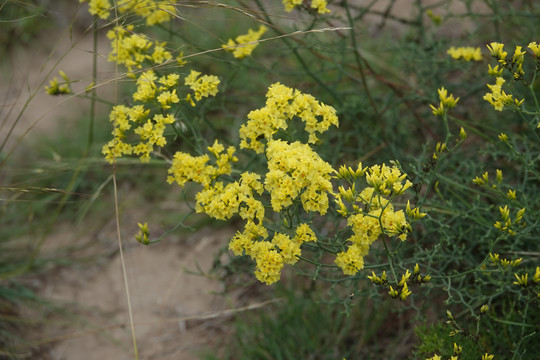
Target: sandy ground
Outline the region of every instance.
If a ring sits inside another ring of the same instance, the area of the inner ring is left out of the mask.
[[[92,83],[92,36],[88,34],[74,35],[70,38],[70,33],[66,31],[51,31],[39,38],[36,46],[13,49],[3,60],[0,75],[1,84],[0,91],[0,100],[2,104],[0,115],[0,139],[2,143],[7,137],[7,142],[4,148],[5,152],[16,151],[18,144],[26,141],[26,137],[33,133],[54,134],[60,124],[64,125],[70,121],[81,118],[81,113],[89,111],[89,100],[77,98],[73,95],[59,96],[49,96],[43,88],[55,77],[62,81],[57,71],[63,70],[73,82],[72,87],[74,93],[84,93],[84,89]],[[114,67],[106,59],[109,49],[108,41],[100,40],[98,50],[98,95],[107,96],[114,94],[114,84],[106,82],[114,75]],[[98,104],[98,110],[105,111],[105,107]]]
[[[176,359],[185,360],[198,359],[197,355],[210,346],[214,338],[222,336],[220,326],[228,317],[221,313],[234,301],[218,294],[223,290],[219,281],[198,275],[189,274],[200,268],[206,271],[211,265],[214,254],[233,234],[232,229],[202,231],[183,239],[170,240],[148,247],[136,244],[125,249],[125,259],[135,332],[140,359]],[[73,304],[80,312],[81,318],[88,320],[89,324],[56,330],[46,335],[51,339],[63,339],[47,351],[51,359],[134,359],[127,300],[120,256],[116,256],[105,265],[76,270],[66,269],[46,283],[42,294],[58,303]]]

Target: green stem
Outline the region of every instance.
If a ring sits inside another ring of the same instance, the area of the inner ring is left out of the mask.
[[[525,326],[522,326],[526,324],[527,313],[528,313],[529,302],[527,301],[525,305],[525,310],[524,308],[521,326],[520,339],[518,343],[516,345],[512,359],[512,360],[517,359],[519,347],[520,347],[525,337]]]
[[[375,103],[367,85],[366,76],[365,78],[364,68],[362,64],[363,59],[361,59],[358,48],[354,28],[354,22],[352,18],[349,6],[349,1],[347,0],[344,2],[348,21],[349,23],[351,39],[354,50],[354,54],[359,73],[360,73],[361,81],[369,101],[371,106],[373,109],[376,115],[380,115],[377,107]]]
[[[519,114],[524,123],[528,126],[535,138],[538,142],[540,142],[540,138],[538,134],[536,132],[536,128],[532,126],[531,126],[530,122],[526,119],[522,112],[523,111],[518,111]]]
[[[97,85],[97,64],[98,42],[98,26],[97,22],[98,18],[95,14],[93,21],[92,30],[93,28],[93,59],[92,78],[92,82],[93,86],[91,90],[91,94],[89,127],[88,140],[86,152],[88,153],[93,143],[93,136],[95,116],[96,99],[97,95],[96,93]]]
[[[397,284],[398,280],[398,279],[394,268],[392,255],[391,254],[389,250],[386,242],[386,238],[384,238],[382,239],[384,246],[385,250],[387,254],[388,260],[389,266],[390,264],[391,271],[393,275],[394,279]]]
[[[342,104],[341,98],[323,81],[313,72],[311,70],[304,59],[299,53],[297,48],[292,46],[292,45],[288,39],[284,37],[280,37],[280,38],[292,52],[306,73],[322,88],[330,94],[337,104],[341,106]],[[261,0],[255,0],[256,3],[261,12],[264,16],[266,22],[280,35],[285,35],[280,31],[278,30],[277,26],[275,26],[264,7],[260,1]]]
[[[445,110],[443,116],[442,116],[445,133],[445,138],[444,143],[448,143],[451,137],[450,129],[449,128],[448,117],[446,109]]]

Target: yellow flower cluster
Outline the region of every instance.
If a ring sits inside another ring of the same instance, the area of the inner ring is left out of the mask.
[[[384,164],[382,166],[378,165],[374,165],[366,170],[366,182],[374,189],[376,193],[387,196],[403,194],[405,190],[409,188],[413,184],[408,180],[404,181],[408,175],[402,173],[396,166],[389,167]],[[370,198],[373,198],[373,193],[370,193]],[[378,200],[380,204],[379,198]]]
[[[524,74],[523,66],[524,58],[525,51],[523,51],[521,46],[516,46],[512,60],[513,74],[515,79],[520,79]]]
[[[135,238],[138,242],[142,244],[147,245],[150,243],[150,238],[149,240],[150,233],[148,228],[148,224],[145,222],[144,224],[138,223],[139,231]]]
[[[70,80],[66,74],[61,70],[60,69],[59,73],[61,77],[62,77],[64,81],[63,83],[59,83],[57,77],[55,77],[51,80],[49,81],[49,85],[44,87],[47,94],[52,95],[63,95],[72,93],[70,84]]]
[[[449,110],[453,108],[457,105],[459,98],[454,98],[453,94],[448,95],[447,90],[442,86],[438,91],[439,98],[440,100],[439,107],[435,107],[435,106],[430,104],[431,109],[433,114],[438,116],[442,116]]]
[[[249,56],[258,45],[258,41],[261,37],[267,30],[267,27],[261,25],[258,31],[254,31],[251,29],[249,29],[247,34],[242,35],[238,36],[235,40],[229,39],[227,43],[222,46],[225,50],[231,52],[235,58],[241,59],[247,56]]]
[[[150,157],[150,152],[154,150],[154,146],[163,146],[167,143],[165,137],[163,136],[166,125],[174,123],[176,118],[171,114],[164,115],[162,112],[150,116],[150,110],[143,105],[139,104],[131,107],[120,105],[115,106],[110,114],[110,121],[114,123],[113,135],[113,139],[103,147],[102,152],[105,156],[106,160],[112,163],[116,159],[124,155],[134,154],[139,155],[141,161],[149,161]],[[174,98],[171,94],[176,94],[175,90],[169,91],[170,88],[175,86],[180,76],[173,74],[159,78],[150,70],[142,73],[137,81],[137,90],[133,95],[133,99],[138,102],[149,103],[157,101],[161,104],[163,109],[168,109],[170,102],[179,102],[178,97]],[[139,140],[138,144],[134,146],[128,143],[127,134],[128,130],[132,130],[134,134],[138,135]],[[163,85],[157,87],[156,82]],[[166,104],[163,103],[165,97],[167,100]],[[156,94],[161,93],[156,100]]]
[[[196,211],[199,213],[205,213],[214,218],[220,220],[226,220],[237,213],[245,220],[249,223],[257,220],[259,225],[261,225],[265,215],[265,210],[261,201],[255,198],[255,194],[261,195],[263,190],[262,184],[259,182],[260,176],[257,174],[247,172],[242,174],[241,178],[239,181],[225,185],[221,182],[217,182],[213,185],[207,187],[201,191],[196,196]]]
[[[515,79],[518,80],[522,78],[525,73],[523,69],[524,57],[526,53],[522,48],[522,46],[516,46],[512,57],[510,61],[507,61],[508,53],[504,49],[504,44],[495,42],[491,42],[487,47],[491,54],[502,66],[510,71]],[[537,61],[540,57],[540,46],[535,42],[531,42],[527,46],[532,52]],[[499,70],[497,66],[492,69],[490,65],[489,73],[490,75],[501,76],[503,68]]]
[[[237,255],[245,254],[251,256],[256,263],[255,276],[261,281],[267,284],[271,284],[279,280],[281,272],[285,264],[294,264],[301,255],[301,245],[306,242],[316,241],[315,233],[308,225],[299,221],[295,224],[287,225],[287,232],[280,232],[276,228],[271,235],[264,224],[265,216],[264,200],[269,198],[273,211],[279,213],[292,206],[295,201],[299,200],[305,212],[318,212],[325,215],[329,205],[328,195],[332,190],[331,178],[334,170],[313,151],[309,145],[299,142],[289,142],[272,138],[272,133],[268,133],[266,147],[261,144],[268,161],[268,170],[264,177],[250,172],[243,172],[237,181],[227,183],[221,180],[220,175],[232,175],[231,165],[238,160],[234,155],[235,147],[225,148],[216,141],[213,146],[208,147],[209,154],[194,156],[180,152],[175,154],[169,173],[168,183],[176,182],[183,187],[188,180],[201,184],[204,188],[196,194],[196,212],[207,214],[215,219],[226,220],[237,214],[246,221],[244,228],[231,239],[229,249]],[[313,97],[285,87],[276,83],[270,89],[266,108],[273,108],[274,116],[284,119],[297,115],[304,118],[310,131],[324,132],[332,122],[338,125],[334,110],[317,102]],[[248,120],[250,126],[257,127],[256,119],[252,117]],[[310,117],[320,116],[324,119],[319,122],[315,119],[309,121]],[[197,79],[199,73],[194,73],[192,79]],[[285,94],[280,99],[279,94]]]
[[[515,218],[513,221],[510,217],[510,213],[507,205],[504,207],[499,207],[501,217],[501,221],[495,222],[494,227],[502,232],[507,233],[513,236],[516,235],[515,226],[522,226],[526,225],[522,220],[525,213],[525,208],[520,209],[517,213]]]
[[[118,26],[108,32],[107,36],[111,41],[111,51],[109,55],[109,60],[124,65],[128,68],[129,73],[133,76],[132,71],[133,68],[141,68],[144,61],[148,60],[155,64],[159,64],[172,59],[172,54],[165,49],[165,43],[153,42],[145,36],[133,32],[133,24],[125,27]],[[149,50],[153,47],[153,51]]]
[[[331,12],[330,11],[327,7],[327,1],[325,0],[311,0],[310,3],[310,8],[316,10],[319,14],[323,14]],[[285,11],[289,12],[293,10],[294,8],[303,4],[305,2],[302,0],[283,0],[283,3],[285,7]]]
[[[395,289],[391,286],[389,286],[389,290],[388,293],[391,297],[396,298],[398,298],[403,301],[412,293],[409,289],[408,287],[408,283],[411,274],[409,270],[406,270],[406,273],[402,275],[402,277],[397,286],[399,288]]]
[[[514,268],[520,265],[522,258],[519,258],[514,260],[510,260],[503,258],[502,259],[498,253],[493,254],[489,253],[490,260],[493,264],[494,265],[499,266],[504,269]]]
[[[268,172],[263,176],[249,172],[242,173],[237,181],[223,182],[219,176],[232,174],[231,164],[238,160],[234,155],[234,147],[225,148],[217,142],[208,148],[209,154],[194,156],[180,152],[175,154],[169,173],[168,183],[176,182],[182,187],[189,181],[201,184],[204,188],[196,194],[196,212],[207,214],[215,219],[226,220],[237,214],[246,221],[245,226],[230,240],[229,249],[236,255],[249,255],[256,263],[255,275],[262,283],[271,284],[279,280],[284,264],[294,264],[301,255],[301,244],[317,240],[314,231],[299,219],[292,224],[284,220],[286,231],[280,232],[278,228],[270,228],[265,225],[266,218],[264,200],[268,198],[274,213],[283,213],[297,202],[306,213],[317,212],[322,215],[326,214],[329,206],[328,193],[334,195],[339,208],[338,212],[346,218],[353,235],[347,240],[350,244],[346,250],[337,255],[335,262],[346,274],[354,274],[363,267],[363,260],[373,242],[381,236],[396,237],[404,241],[410,228],[407,218],[417,220],[425,215],[407,205],[406,210],[396,210],[391,202],[395,197],[403,194],[412,184],[397,166],[375,165],[366,169],[360,164],[357,170],[342,167],[338,173],[312,149],[309,144],[273,139],[277,129],[287,129],[287,121],[298,115],[306,124],[305,128],[312,141],[315,132],[323,133],[332,125],[338,124],[334,109],[318,102],[312,97],[278,83],[270,86],[267,96],[266,106],[249,114],[247,124],[241,125],[240,132],[241,146],[264,153],[268,163]],[[345,179],[353,184],[350,189],[339,188],[339,194],[334,194],[331,182],[333,178]],[[407,287],[408,276],[399,287],[399,297],[405,299],[410,293]],[[368,185],[360,192],[355,191],[355,181],[362,176]],[[266,144],[259,141],[262,137],[266,138]],[[349,203],[350,212],[342,200]]]
[[[213,145],[208,147],[208,151],[212,154],[215,160],[215,165],[207,165],[211,158],[207,154],[195,157],[182,152],[176,152],[173,159],[171,168],[168,171],[169,175],[167,179],[167,183],[177,182],[179,186],[184,186],[186,182],[191,181],[201,184],[206,188],[211,187],[212,181],[222,174],[230,174],[231,170],[231,162],[235,162],[238,160],[234,154],[236,150],[233,146],[228,147],[226,151],[223,145],[216,140]]]
[[[508,55],[506,51],[504,51],[504,44],[495,42],[491,42],[490,44],[486,45],[490,53],[497,61],[503,65],[507,64],[506,59],[507,55]]]
[[[420,267],[416,263],[412,273],[408,270],[402,275],[401,279],[397,284],[396,289],[388,285],[388,280],[385,270],[380,277],[376,275],[374,271],[372,271],[372,275],[367,278],[371,280],[371,282],[377,286],[383,286],[389,289],[388,293],[391,297],[399,299],[403,301],[412,293],[408,287],[408,283],[415,285],[421,285],[431,281],[431,276],[429,275],[422,276],[420,273]],[[410,275],[414,275],[412,279]]]
[[[248,222],[243,232],[238,232],[229,244],[229,248],[235,255],[239,256],[244,254],[250,256],[256,263],[255,275],[258,280],[269,285],[278,281],[281,275],[281,272],[285,264],[295,264],[301,255],[301,245],[306,242],[317,241],[316,237],[313,231],[307,224],[303,223],[299,224],[295,231],[295,236],[292,238],[288,235],[276,232],[270,241],[266,240],[268,237],[268,233],[266,229],[260,225],[256,225],[252,222]]]
[[[502,90],[502,86],[505,82],[504,78],[500,77],[496,77],[496,84],[489,84],[487,85],[491,92],[484,95],[483,99],[487,101],[498,111],[502,111],[504,107],[513,107],[511,108],[519,107],[523,103],[524,99],[520,100],[515,99],[511,94],[507,94]]]
[[[270,140],[266,152],[268,160],[268,170],[265,181],[265,188],[270,194],[272,207],[275,212],[279,212],[284,208],[289,207],[297,197],[301,197],[303,207],[306,212],[318,212],[323,216],[328,208],[328,193],[333,189],[330,181],[333,170],[331,165],[322,160],[317,153],[312,150],[309,145],[298,142],[290,143],[280,140]]]
[[[540,59],[540,44],[537,44],[536,42],[532,42],[528,44],[528,48],[532,51],[534,56],[538,59]]]
[[[107,19],[110,15],[111,5],[109,1],[110,0],[79,0],[79,2],[88,2],[89,4],[89,13],[92,15],[97,16],[102,19]]]
[[[163,135],[165,128],[167,124],[172,124],[175,120],[171,114],[164,116],[161,114],[156,114],[151,118],[149,118],[150,110],[143,107],[143,105],[136,105],[132,107],[128,107],[123,105],[118,105],[113,108],[108,119],[115,124],[113,132],[113,139],[103,146],[102,151],[107,161],[111,163],[124,155],[137,154],[143,162],[150,160],[150,152],[154,150],[154,146],[163,146],[167,143]],[[126,142],[126,132],[133,129],[133,133],[139,135],[139,140],[138,144],[134,146]]]
[[[183,187],[187,181],[192,181],[203,185],[203,189],[196,196],[196,212],[203,212],[216,219],[225,220],[238,213],[243,219],[247,221],[243,231],[239,231],[230,241],[229,248],[237,255],[245,254],[251,256],[257,264],[255,274],[260,281],[270,285],[279,280],[284,264],[294,264],[298,259],[301,253],[300,245],[305,242],[316,241],[316,236],[307,224],[298,224],[293,238],[286,234],[276,232],[270,241],[267,229],[263,225],[265,210],[262,202],[255,197],[261,195],[265,189],[258,174],[244,172],[238,181],[227,184],[217,180],[220,175],[229,175],[231,171],[231,163],[238,160],[234,155],[235,148],[229,147],[226,152],[224,147],[216,141],[213,146],[207,148],[213,155],[215,165],[209,164],[210,156],[206,154],[201,156],[194,157],[188,154],[177,152],[174,157],[172,166],[169,171],[168,183],[176,182]],[[280,161],[276,158],[274,166],[279,166]],[[300,176],[301,172],[296,174],[293,169],[292,173]]]
[[[364,257],[368,254],[371,244],[381,236],[385,235],[398,238],[404,242],[407,233],[411,228],[406,218],[403,210],[396,211],[391,201],[394,197],[403,194],[412,184],[396,166],[376,165],[364,169],[360,163],[357,170],[349,169],[342,167],[336,177],[348,180],[352,184],[347,190],[342,186],[338,187],[339,193],[334,195],[338,209],[338,213],[347,218],[347,223],[353,234],[347,241],[351,243],[346,250],[338,253],[335,262],[343,271],[347,275],[354,275],[364,267]],[[416,209],[411,209],[408,203],[407,210],[408,218],[417,219],[422,218],[425,214],[421,213]],[[365,176],[367,186],[360,192],[356,190],[356,180]],[[345,205],[346,201],[350,206]]]
[[[453,355],[447,360],[459,360],[461,354],[463,349],[463,345],[458,345],[454,342],[453,349]],[[426,360],[442,360],[441,356],[440,356],[436,354],[434,356],[430,358],[426,358]],[[486,352],[486,355],[482,357],[482,359],[480,360],[489,360],[493,359],[493,355],[489,355],[492,357],[486,358],[484,357],[488,355]],[[451,315],[449,311],[446,313]],[[453,321],[453,318],[450,320]]]
[[[279,83],[275,83],[269,87],[266,97],[267,97],[266,104],[263,108],[251,111],[248,115],[248,122],[242,125],[240,129],[241,148],[251,149],[258,153],[264,152],[264,144],[261,140],[270,141],[279,130],[286,130],[288,126],[287,120],[291,120],[295,117],[299,117],[305,124],[305,130],[309,135],[308,143],[316,143],[318,140],[316,133],[322,133],[328,130],[331,125],[338,126],[338,119],[336,115],[336,110],[332,107],[321,103],[312,96],[308,94],[304,94],[297,90],[285,86]]]
[[[457,60],[462,59],[466,61],[481,61],[482,59],[481,49],[478,47],[450,47],[447,52],[452,58]]]
[[[491,183],[489,178],[489,174],[488,172],[484,172],[481,177],[476,177],[472,180],[474,184],[481,186],[492,187],[490,188],[496,189],[503,181],[503,174],[502,170],[498,169],[496,169],[496,183]],[[515,190],[509,190],[508,194],[507,194],[509,199],[511,200],[515,200]]]
[[[151,26],[170,21],[176,10],[174,6],[175,1],[167,0],[121,0],[117,2],[120,13],[131,12],[146,19],[146,25]]]
[[[174,112],[166,113],[171,110],[172,105],[180,102],[176,88],[181,77],[176,73],[159,76],[151,69],[141,73],[136,82],[137,88],[133,95],[133,101],[140,103],[130,107],[119,105],[115,106],[110,114],[110,121],[114,123],[113,139],[102,148],[102,152],[110,163],[121,156],[133,154],[138,155],[143,162],[150,161],[150,154],[156,146],[163,147],[167,143],[164,133],[166,126],[175,122]],[[131,133],[138,136],[138,141],[137,145],[130,145],[133,137],[128,135]],[[213,93],[218,92],[216,87]],[[156,110],[152,113],[151,108]]]
[[[151,26],[165,22],[170,21],[175,12],[174,1],[168,0],[121,0],[117,2],[117,8],[120,13],[124,13],[128,12],[133,13],[146,19],[146,25]],[[89,13],[102,19],[106,19],[110,17],[112,7],[109,0],[79,0],[79,2],[89,2]]]
[[[218,77],[213,75],[204,75],[200,77],[198,76],[202,73],[192,70],[189,75],[185,79],[185,85],[190,87],[194,94],[195,99],[198,101],[205,97],[214,96],[217,94],[220,81]],[[195,105],[190,93],[186,99],[192,106],[196,106]]]
[[[499,68],[499,65],[494,66],[496,67],[491,67],[490,63],[489,65],[488,63],[488,73],[490,76],[499,77],[501,76],[504,69],[503,67]]]

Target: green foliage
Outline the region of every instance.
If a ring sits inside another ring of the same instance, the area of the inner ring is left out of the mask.
[[[419,345],[415,352],[415,358],[420,359],[424,359],[434,354],[438,354],[443,358],[450,358],[454,353],[454,343],[459,344],[463,348],[459,359],[468,360],[480,359],[483,354],[472,340],[466,337],[458,335],[456,336],[448,336],[451,329],[447,324],[437,323],[432,325],[420,325],[415,329],[416,333],[419,338]]]
[[[283,286],[279,285],[269,295],[278,301],[263,308],[236,317],[234,324],[234,335],[219,346],[219,355],[207,354],[201,358],[208,359],[316,359],[316,360],[351,358],[374,359],[383,357],[387,359],[396,359],[405,354],[404,350],[391,348],[401,339],[392,337],[397,329],[391,329],[396,324],[387,303],[376,304],[367,297],[360,298],[359,305],[348,314],[343,313],[339,307],[319,302],[317,293],[297,290],[305,286],[296,280]],[[368,328],[365,324],[372,324]],[[376,312],[374,306],[378,306]]]
[[[46,15],[46,6],[39,1],[35,0],[31,1],[5,0],[0,6],[0,21],[2,24],[2,31],[0,34],[0,48],[4,51],[6,51],[15,45],[22,45],[30,43],[43,30],[51,27],[51,21]]]

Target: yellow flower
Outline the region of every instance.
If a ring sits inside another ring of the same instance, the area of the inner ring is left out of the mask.
[[[292,204],[293,200],[301,194],[301,199],[304,210],[308,212],[317,211],[322,215],[326,213],[329,205],[328,200],[328,193],[333,188],[330,182],[332,167],[321,159],[318,154],[311,149],[309,145],[298,142],[290,144],[281,140],[273,140],[268,143],[266,155],[268,159],[268,171],[265,181],[265,188],[270,194],[272,207],[274,211],[278,212]]]
[[[327,1],[325,0],[311,0],[310,8],[317,10],[318,14],[322,14],[330,12],[330,11],[327,7]],[[303,0],[282,0],[285,7],[285,11],[289,12],[293,10],[294,8],[303,4]]]
[[[460,129],[460,131],[459,136],[461,140],[465,140],[467,137],[468,136],[466,132],[462,126]]]
[[[169,184],[175,181],[181,186],[184,186],[186,182],[193,181],[201,184],[205,186],[209,185],[215,172],[215,169],[207,164],[210,159],[208,155],[204,155],[195,157],[185,153],[177,152],[174,156],[171,168],[167,171],[170,175],[167,180]]]
[[[450,47],[447,52],[452,58],[457,59],[462,59],[466,61],[481,61],[482,59],[481,49],[478,47]]]
[[[135,101],[146,102],[152,101],[155,97],[156,92],[157,88],[154,81],[158,79],[157,78],[152,70],[149,70],[142,73],[137,80],[136,85],[137,83],[137,91],[133,94],[133,98]]]
[[[311,3],[311,8],[316,9],[319,14],[323,14],[331,12],[329,11],[331,10],[327,9],[327,1],[325,0],[312,0]]]
[[[165,22],[170,21],[176,10],[171,0],[139,0],[135,1],[131,0],[120,0],[118,3],[118,8],[121,13],[131,12],[146,19],[146,25],[151,26]]]
[[[148,55],[148,58],[157,64],[160,64],[168,60],[172,60],[172,54],[168,51],[165,48],[165,42],[161,43],[155,42],[154,45],[154,50],[152,54],[153,55]]]
[[[111,3],[107,0],[89,0],[89,14],[97,16],[102,19],[107,19],[110,15]],[[87,0],[85,0],[81,0],[78,2],[83,2]]]
[[[434,115],[441,116],[445,114],[448,110],[454,108],[459,100],[459,98],[455,98],[451,93],[449,96],[447,90],[442,86],[438,91],[440,102],[438,109],[434,105],[430,105],[430,106]]]
[[[487,101],[498,111],[502,111],[504,107],[520,107],[524,100],[520,100],[514,99],[511,94],[507,94],[502,90],[502,86],[506,81],[501,77],[496,77],[496,83],[492,85],[489,84],[487,85],[491,92],[484,95],[483,99]]]
[[[126,27],[118,26],[108,32],[107,36],[111,41],[111,51],[107,60],[125,65],[131,77],[133,74],[133,67],[142,68],[142,64],[148,57],[147,51],[154,45],[146,36],[135,33],[133,24]]]
[[[532,281],[536,283],[539,283],[540,281],[540,267],[537,266],[535,272],[535,274],[533,276]]]
[[[389,167],[384,164],[381,165],[374,165],[367,170],[366,179],[367,184],[373,187],[377,193],[384,195],[389,195],[394,194],[399,195],[404,193],[413,184],[408,180],[406,180],[407,174],[402,174],[398,167],[396,166]]]
[[[519,79],[520,78],[524,75],[523,64],[525,51],[523,51],[521,46],[516,46],[515,51],[512,58],[512,63],[515,67],[515,70],[513,74],[515,79]]]
[[[399,295],[399,296],[402,301],[406,300],[407,297],[412,293],[408,288],[408,287],[407,283],[404,283],[404,284]]]
[[[283,258],[283,263],[294,265],[298,260],[298,258],[301,254],[300,245],[296,242],[291,240],[290,237],[284,234],[276,233],[271,242],[280,250],[280,254]]]
[[[267,27],[261,25],[258,31],[254,31],[251,29],[249,29],[247,34],[238,36],[235,40],[229,39],[227,44],[221,46],[227,51],[232,52],[235,58],[241,59],[247,56],[251,55],[252,51],[258,46],[258,41],[261,37],[267,30]]]
[[[286,130],[288,127],[288,121],[296,117],[300,118],[305,124],[305,130],[309,135],[308,143],[316,143],[318,140],[316,133],[322,133],[328,130],[331,125],[338,126],[338,119],[336,115],[336,110],[330,106],[318,102],[313,96],[301,93],[300,91],[287,87],[279,83],[275,83],[270,86],[266,95],[267,100],[266,105],[262,108],[251,111],[248,115],[248,123],[242,124],[239,132],[241,141],[240,147],[254,150],[256,152],[261,154],[264,150],[264,144],[262,140],[270,141],[278,130]]]
[[[168,91],[162,92],[157,98],[158,101],[161,105],[163,109],[169,109],[172,107],[168,104],[174,103],[178,103],[180,100],[177,95],[176,93],[176,89],[175,88],[172,92]]]
[[[293,240],[300,244],[307,242],[316,241],[317,241],[316,235],[315,234],[308,224],[304,223],[302,223],[296,228],[295,232],[295,236]]]
[[[496,171],[496,181],[499,183],[501,183],[503,179],[503,175],[502,170],[498,169]]]
[[[338,253],[335,262],[338,267],[340,267],[345,275],[353,275],[355,274],[364,267],[364,263],[363,258],[364,255],[362,249],[358,246],[353,244],[346,250],[348,251]]]
[[[164,87],[164,88],[168,88],[176,86],[178,82],[180,76],[177,74],[168,74],[170,75],[163,76],[159,78],[159,83],[165,86]],[[162,88],[159,89],[162,90]]]
[[[409,270],[407,269],[405,274],[403,274],[401,279],[399,283],[397,284],[401,287],[405,286],[407,283],[409,279],[411,274]]]
[[[256,266],[255,275],[258,280],[269,285],[278,281],[281,275],[281,271],[284,265],[284,257],[275,249],[275,245],[267,241],[260,241],[253,244],[250,250],[252,258],[256,261]]]
[[[145,221],[144,225],[140,223],[138,223],[139,230],[138,235],[135,236],[135,239],[139,242],[143,244],[148,245],[150,241],[149,238],[149,232],[148,225]]]
[[[201,73],[192,69],[190,73],[185,79],[185,85],[189,86],[194,93],[196,101],[200,100],[204,97],[215,96],[218,92],[218,86],[220,82],[219,77],[212,75],[204,75],[200,77],[199,76]]]
[[[70,88],[69,83],[60,84],[58,81],[57,77],[54,77],[52,81],[51,79],[48,86],[45,86],[45,90],[47,94],[52,95],[61,95],[68,94],[72,93]]]
[[[491,67],[490,63],[489,65],[488,63],[488,73],[490,76],[499,77],[501,76],[504,69],[503,67],[499,68],[499,65],[494,66],[496,67]]]
[[[540,44],[539,46],[536,42],[532,42],[528,44],[528,47],[533,53],[536,58],[540,58]]]
[[[388,293],[391,297],[395,298],[399,297],[399,291],[395,289],[391,286],[390,285]]]
[[[491,42],[487,47],[493,57],[495,57],[502,65],[506,64],[506,58],[507,54],[508,53],[503,50],[504,46],[504,44],[495,42]]]

